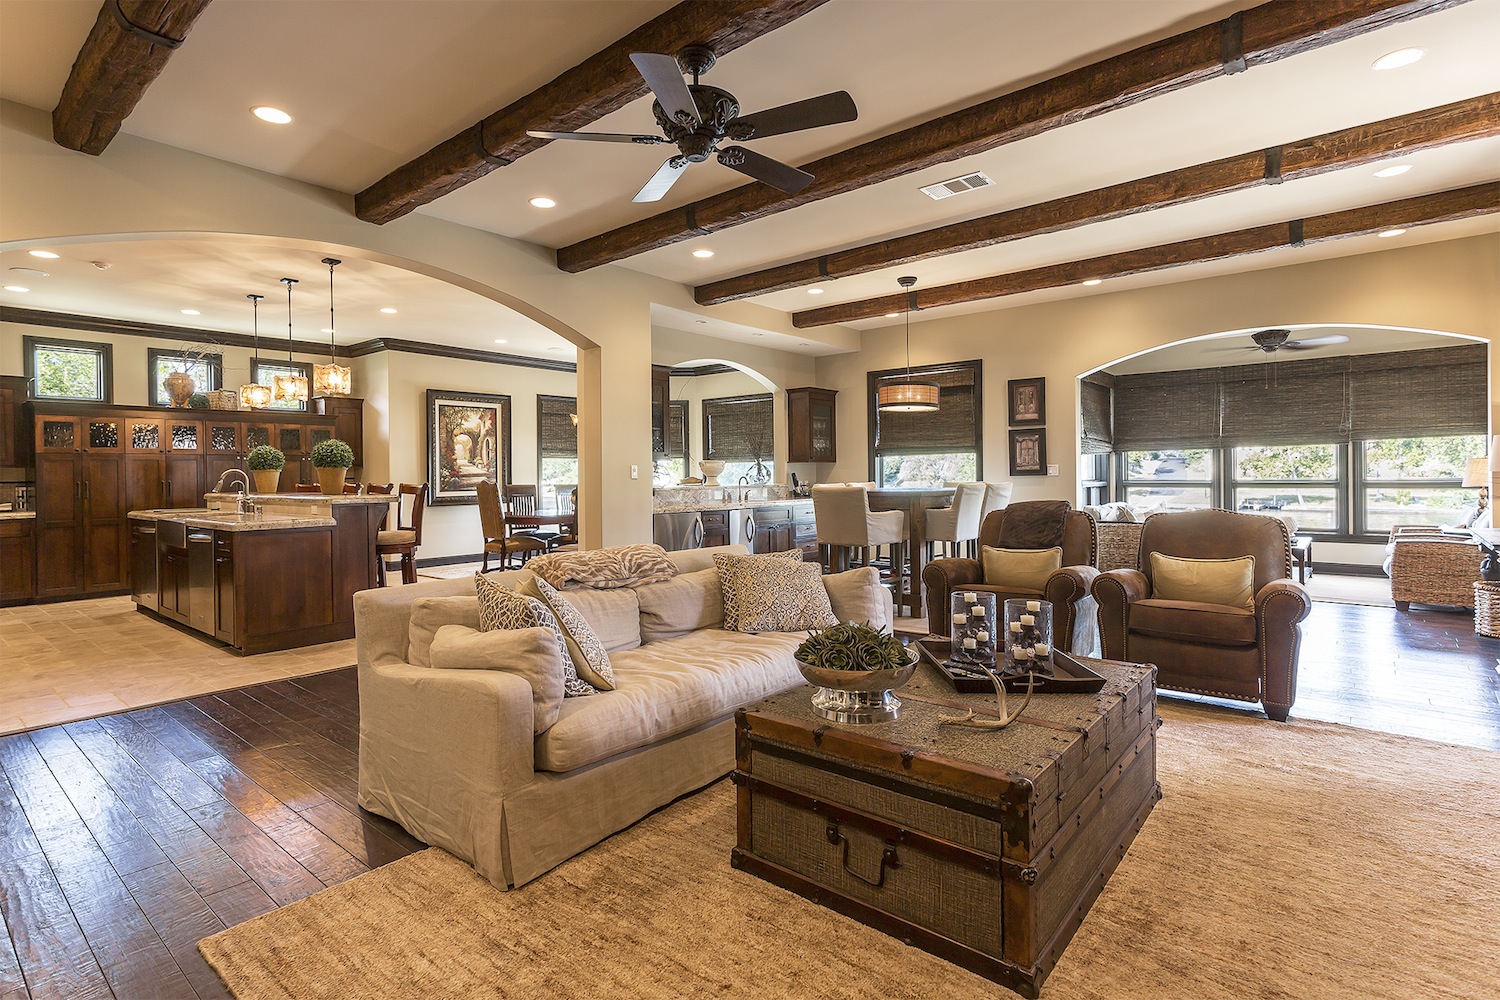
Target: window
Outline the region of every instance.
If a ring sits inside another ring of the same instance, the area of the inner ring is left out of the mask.
[[[312,373],[310,364],[294,362],[277,362],[262,360],[252,362],[252,377],[257,384],[271,386],[273,377],[278,374],[299,374],[308,379],[309,388],[312,383]],[[273,401],[264,409],[291,410],[307,410],[306,401]]]
[[[1166,511],[1202,509],[1215,506],[1214,452],[1209,449],[1161,449],[1126,452],[1124,458],[1124,500]]]
[[[1233,450],[1233,508],[1243,511],[1283,514],[1294,518],[1299,531],[1335,532],[1342,528],[1339,513],[1339,447],[1333,444],[1296,446],[1237,448]]]
[[[905,381],[908,376],[905,368],[869,373],[867,391],[871,436],[871,478],[881,486],[939,485],[946,481],[974,481],[982,479],[982,420],[981,363],[975,360],[911,369],[911,378],[939,385],[939,410],[925,413],[880,412],[876,405],[877,392],[882,383]]]
[[[150,387],[150,402],[154,405],[166,406],[171,404],[171,399],[163,384],[164,377],[173,372],[183,372],[192,377],[195,383],[195,392],[203,393],[219,389],[222,385],[222,357],[217,354],[194,354],[149,348],[148,353],[148,383]]]
[[[32,385],[33,397],[43,399],[60,399],[105,402],[112,402],[112,348],[110,344],[25,336],[23,340],[24,373]]]
[[[1463,519],[1477,499],[1477,492],[1460,488],[1467,459],[1485,455],[1485,440],[1479,435],[1421,438],[1392,438],[1362,442],[1360,497],[1363,531],[1384,534],[1397,524],[1455,523]]]
[[[558,509],[559,493],[569,493],[578,484],[577,401],[575,397],[537,395],[538,423],[538,499],[543,508]]]
[[[726,465],[719,477],[721,483],[738,484],[742,478],[753,483],[765,483],[770,481],[774,419],[771,394],[705,399],[702,404],[704,426],[703,443],[705,459],[725,461]]]

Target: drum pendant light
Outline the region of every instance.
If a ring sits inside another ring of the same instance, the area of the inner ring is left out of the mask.
[[[299,374],[289,373],[273,375],[274,398],[278,402],[306,402],[309,396],[307,378]],[[292,334],[292,319],[291,296],[293,286],[298,283],[298,279],[285,277],[279,280],[286,285],[288,294],[288,366],[293,365],[292,350],[293,343]]]
[[[898,284],[907,291],[905,321],[906,376],[904,381],[884,383],[877,388],[877,409],[881,412],[936,412],[939,408],[940,388],[937,384],[913,380],[911,373],[909,335],[909,325],[913,294],[910,290],[918,280],[914,277],[906,276],[898,279]]]
[[[328,365],[318,364],[314,366],[313,390],[317,396],[350,395],[352,390],[352,374],[349,368],[337,364],[335,359],[334,332],[334,305],[333,270],[342,261],[330,257],[322,259],[322,263],[329,265],[330,356]]]
[[[266,407],[272,402],[273,394],[272,387],[252,381],[239,387],[240,404],[247,409],[254,409]],[[257,294],[248,294],[247,298],[252,301],[253,309],[254,358],[251,369],[251,379],[255,379],[255,371],[258,364],[258,303],[264,296]]]

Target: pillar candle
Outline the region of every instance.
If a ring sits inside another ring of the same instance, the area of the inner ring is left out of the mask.
[[[1024,626],[1031,626],[1035,624],[1035,619],[1033,615],[1028,614],[1026,615],[1022,615],[1020,619],[1020,624]]]
[[[1026,607],[1029,612],[1036,612],[1040,610],[1040,601],[1028,601]]]

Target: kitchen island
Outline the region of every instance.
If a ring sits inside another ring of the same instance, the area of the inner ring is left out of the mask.
[[[186,627],[248,655],[351,638],[354,634],[352,594],[376,586],[375,539],[394,496],[250,495],[260,511],[240,514],[236,509],[239,494],[210,494],[204,508],[130,511],[133,598],[142,614]]]

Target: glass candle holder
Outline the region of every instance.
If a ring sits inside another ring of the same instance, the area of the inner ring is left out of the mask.
[[[956,591],[951,594],[951,660],[962,663],[984,664],[992,667],[996,666],[998,645],[997,622],[997,597],[992,593],[973,591]]]
[[[1004,672],[1009,675],[1022,675],[1032,673],[1049,677],[1053,676],[1052,646],[1053,634],[1052,602],[1034,599],[1012,599],[1004,601]]]

